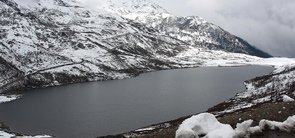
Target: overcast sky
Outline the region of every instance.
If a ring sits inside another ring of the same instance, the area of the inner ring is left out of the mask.
[[[159,4],[166,8],[169,11],[174,14],[185,16],[195,15],[202,17],[208,21],[220,26],[231,33],[241,37],[246,40],[253,45],[276,56],[282,56],[295,57],[295,0],[158,0]]]
[[[171,13],[182,16],[198,16],[202,17],[206,20],[220,26],[231,33],[240,37],[259,48],[275,56],[280,56],[295,57],[295,0],[153,0]],[[84,1],[95,1],[98,3],[99,0],[81,0]]]

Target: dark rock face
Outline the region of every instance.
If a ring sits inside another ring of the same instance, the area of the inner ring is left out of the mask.
[[[87,81],[128,78],[143,72],[154,70],[187,67],[195,67],[202,63],[201,59],[198,61],[187,63],[178,57],[179,54],[196,49],[208,49],[249,54],[264,57],[268,57],[269,55],[253,47],[241,39],[234,36],[214,25],[203,21],[196,17],[175,17],[159,18],[156,25],[152,26],[148,23],[142,23],[135,20],[131,20],[117,14],[111,13],[101,10],[91,10],[83,7],[80,3],[70,0],[0,0],[0,22],[1,26],[0,31],[0,78],[2,79],[0,83],[0,93],[21,90],[25,88],[35,88]],[[162,9],[160,7],[152,4],[156,10]],[[181,39],[188,36],[187,40]],[[146,16],[147,20],[151,17]]]

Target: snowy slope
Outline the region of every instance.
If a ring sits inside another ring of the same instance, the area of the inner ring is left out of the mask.
[[[142,23],[135,20],[127,19],[123,14],[123,10],[118,10],[115,14],[114,12],[118,4],[124,9],[128,9],[127,16],[132,13],[141,14],[157,14],[162,15],[161,19],[167,20],[164,16],[172,16],[161,7],[146,0],[137,0],[127,3],[121,3],[112,1],[107,5],[114,8],[109,10],[101,9],[94,9],[84,8],[84,5],[78,1],[72,0],[0,0],[0,11],[1,16],[0,21],[1,26],[0,31],[1,44],[0,53],[0,92],[10,92],[25,89],[52,86],[71,83],[100,80],[117,79],[121,79],[131,77],[143,72],[162,69],[193,67],[204,65],[234,65],[246,64],[260,59],[246,54],[251,54],[251,50],[244,48],[249,46],[244,44],[235,37],[231,35],[225,35],[219,31],[214,32],[224,39],[219,41],[232,40],[236,43],[230,43],[230,48],[212,48],[209,44],[218,43],[211,35],[193,35],[193,41],[185,41],[172,35],[177,33],[178,25],[160,23],[153,27],[146,23]],[[184,31],[190,31],[196,34],[203,33],[202,29],[193,29],[190,27],[183,30],[178,30],[180,33]],[[206,40],[203,44],[199,43],[199,39]],[[227,51],[236,52],[245,54],[227,53]],[[188,20],[188,17],[183,17],[183,20]],[[159,28],[159,24],[166,29]],[[200,26],[208,28],[206,24]],[[196,18],[195,22],[200,19],[196,17],[190,18]],[[182,18],[174,16],[172,18]],[[197,21],[195,25],[199,26]],[[169,28],[172,28],[172,34]],[[259,55],[259,52],[253,55]],[[148,22],[150,17],[147,17]]]

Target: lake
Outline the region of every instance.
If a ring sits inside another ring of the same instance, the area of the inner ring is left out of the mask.
[[[30,135],[43,134],[64,138],[86,138],[119,133],[132,130],[152,124],[162,122],[205,111],[209,108],[232,97],[238,92],[242,92],[245,88],[243,81],[262,75],[270,73],[273,69],[272,67],[254,66],[246,66],[244,67],[204,67],[187,69],[169,70],[146,73],[134,78],[128,79],[75,84],[27,91],[23,98],[9,103],[0,104],[0,120],[9,126],[14,131]]]

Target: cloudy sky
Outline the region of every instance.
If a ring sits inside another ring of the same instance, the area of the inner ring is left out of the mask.
[[[208,21],[220,26],[231,33],[240,37],[259,48],[275,56],[280,56],[295,57],[295,0],[153,0],[171,13],[181,16],[198,16],[202,17]],[[91,4],[98,4],[100,0],[80,0],[85,1]]]

